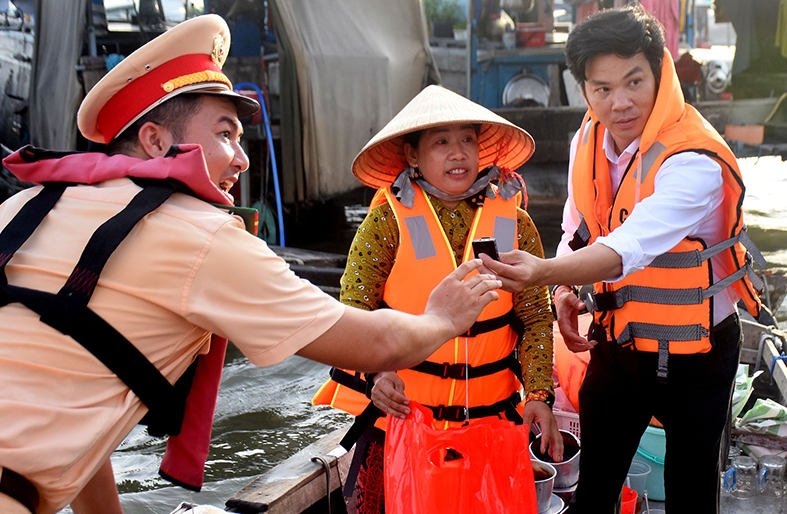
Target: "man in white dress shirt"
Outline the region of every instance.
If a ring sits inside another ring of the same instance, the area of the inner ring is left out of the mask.
[[[735,158],[719,134],[692,107],[684,103],[672,58],[664,46],[663,30],[657,20],[638,7],[601,12],[576,26],[566,44],[567,66],[582,87],[589,111],[571,145],[567,199],[562,226],[564,233],[555,258],[545,260],[515,252],[501,255],[501,263],[481,257],[488,269],[502,277],[506,289],[515,290],[536,284],[558,284],[553,291],[559,326],[567,346],[574,352],[591,351],[591,358],[579,395],[582,448],[580,481],[568,512],[612,512],[640,438],[654,415],[663,424],[666,434],[665,489],[670,512],[718,512],[720,439],[726,422],[742,336],[735,303],[741,298],[756,317],[760,311],[756,277],[750,271],[751,255],[763,262],[745,232],[740,208],[744,191]],[[594,323],[586,338],[578,332],[577,314],[587,306],[594,312]],[[593,282],[595,291],[584,303],[576,294],[576,286]]]

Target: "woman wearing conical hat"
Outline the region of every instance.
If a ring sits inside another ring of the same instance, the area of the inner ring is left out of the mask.
[[[518,249],[543,257],[543,250],[537,229],[521,205],[526,205],[523,180],[514,171],[530,158],[535,148],[530,134],[483,107],[441,87],[429,86],[404,107],[364,148],[354,160],[352,170],[359,181],[378,190],[352,244],[342,281],[341,302],[370,311],[383,307],[414,313],[423,311],[433,286],[465,260],[474,258],[472,239],[495,238],[500,253]],[[502,415],[515,422],[540,423],[545,434],[543,451],[548,451],[556,461],[562,460],[562,442],[550,407],[553,396],[552,369],[552,317],[547,287],[543,285],[513,294],[500,291],[500,299],[485,308],[469,336],[452,339],[416,368],[367,376],[365,385],[353,371],[337,370],[315,397],[314,404],[329,404],[358,416],[370,402],[360,391],[371,391],[372,404],[386,415],[405,418],[410,399],[432,408],[437,429],[451,429],[483,417]],[[381,418],[365,432],[355,450],[359,466],[359,512],[379,512],[383,507],[382,478],[381,438],[385,418]],[[525,398],[518,392],[524,386]]]

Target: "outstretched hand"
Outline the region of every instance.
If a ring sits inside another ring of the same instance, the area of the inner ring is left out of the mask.
[[[492,275],[480,273],[466,279],[468,274],[481,266],[481,260],[473,259],[462,264],[436,286],[430,295],[424,314],[437,316],[449,322],[451,332],[445,340],[468,331],[475,322],[486,305],[498,299],[498,293],[493,290],[501,288],[501,282]]]
[[[537,272],[540,265],[544,260],[527,252],[516,250],[499,254],[500,261],[496,261],[482,253],[480,257],[483,263],[480,272],[494,274],[502,282],[504,290],[513,293],[521,292],[527,287],[535,285],[543,285],[538,282]]]
[[[396,372],[384,372],[375,375],[371,398],[375,406],[381,410],[387,415],[401,419],[405,419],[406,415],[410,414],[410,410],[408,406],[410,402],[404,394],[405,384]]]

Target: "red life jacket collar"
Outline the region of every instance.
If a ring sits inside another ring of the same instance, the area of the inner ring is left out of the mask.
[[[153,179],[174,179],[186,185],[201,199],[210,202],[233,206],[234,201],[211,181],[200,144],[184,144],[171,147],[166,156],[145,160],[121,154],[109,156],[102,153],[59,153],[40,150],[28,145],[15,152],[3,160],[3,164],[20,180],[38,184],[46,182],[67,182],[89,184],[95,184],[113,179],[129,177]]]

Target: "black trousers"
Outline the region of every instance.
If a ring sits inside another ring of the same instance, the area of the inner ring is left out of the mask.
[[[585,378],[579,393],[581,437],[580,478],[568,512],[572,514],[593,513],[612,513],[640,439],[653,415],[664,425],[666,440],[664,480],[667,510],[671,514],[689,513],[698,514],[718,512],[719,473],[721,438],[727,419],[742,340],[741,326],[737,314],[733,314],[713,328],[713,348],[707,354],[669,355],[667,383],[657,381],[657,354],[623,349],[613,343],[601,342],[593,349]]]

